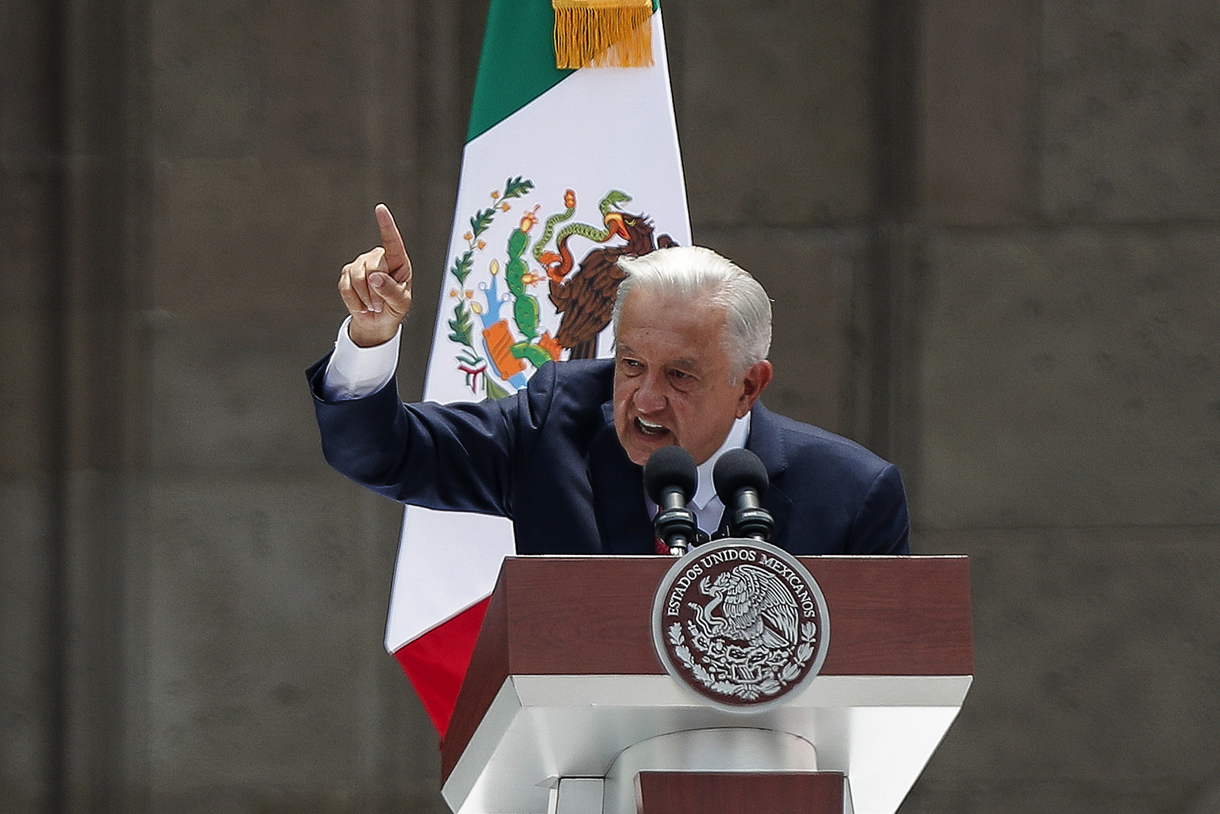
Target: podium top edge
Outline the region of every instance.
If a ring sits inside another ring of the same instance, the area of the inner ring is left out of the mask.
[[[651,554],[589,554],[585,555],[563,554],[514,554],[505,556],[505,560],[658,560],[675,561],[682,558],[667,555]],[[798,559],[825,560],[845,560],[849,561],[866,560],[924,561],[933,560],[968,560],[970,555],[960,554],[913,555],[874,555],[852,554],[836,554],[834,555],[796,555]]]

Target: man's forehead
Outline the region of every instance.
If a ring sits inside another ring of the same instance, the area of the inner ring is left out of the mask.
[[[695,355],[681,355],[656,361],[687,367],[703,366],[709,363],[709,357],[715,355],[717,349],[713,347],[704,349],[708,352]],[[642,356],[644,352],[633,348],[627,343],[615,342],[615,356],[619,357],[624,355],[633,356]]]
[[[685,309],[722,309],[725,303],[716,287],[682,287],[644,281],[634,285],[626,295],[622,305],[625,312],[634,310],[638,307],[660,306],[681,307]]]
[[[728,309],[721,303],[703,298],[689,298],[667,291],[659,291],[637,288],[631,291],[624,301],[619,320],[615,327],[618,332],[625,326],[634,326],[641,322],[645,324],[660,322],[687,330],[695,326],[713,328],[719,333],[725,331],[728,318]]]

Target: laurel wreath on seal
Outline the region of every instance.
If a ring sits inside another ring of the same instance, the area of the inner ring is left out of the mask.
[[[712,692],[725,697],[736,697],[746,701],[754,701],[765,696],[773,696],[784,690],[799,676],[814,654],[817,626],[814,622],[805,622],[800,629],[800,643],[794,648],[736,647],[748,663],[749,671],[755,674],[750,680],[734,677],[734,669],[716,656],[715,651],[722,648],[723,641],[714,641],[695,626],[690,626],[691,644],[701,651],[702,659],[697,659],[688,644],[681,623],[675,622],[666,631],[673,652],[695,679]]]

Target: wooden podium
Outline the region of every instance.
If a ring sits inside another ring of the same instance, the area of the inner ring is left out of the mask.
[[[506,558],[442,750],[442,792],[457,814],[710,814],[723,811],[890,814],[897,809],[957,715],[972,680],[973,662],[968,560],[964,557],[799,557],[821,588],[829,612],[828,650],[819,675],[782,705],[754,713],[734,713],[711,707],[666,673],[654,649],[650,623],[654,594],[674,560],[664,557],[534,557]]]

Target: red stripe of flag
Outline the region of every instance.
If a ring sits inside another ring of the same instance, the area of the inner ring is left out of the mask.
[[[491,597],[481,601],[406,644],[393,654],[411,682],[442,740],[452,717],[461,683],[469,666],[479,631]]]

